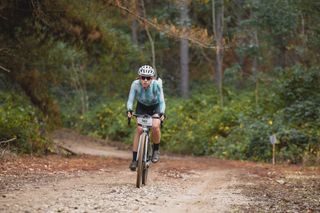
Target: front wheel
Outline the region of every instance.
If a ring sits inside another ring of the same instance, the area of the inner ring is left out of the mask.
[[[148,168],[147,165],[146,165],[143,170],[142,183],[142,184],[146,185],[147,183],[148,172]]]
[[[146,134],[144,133],[140,135],[139,142],[138,158],[137,173],[136,187],[139,188],[140,188],[143,182],[143,179],[146,179],[142,177],[146,176],[145,175],[144,168],[145,167],[143,158],[144,156],[145,150],[145,146]]]
[[[144,166],[142,180],[142,184],[146,185],[147,183],[148,174],[149,164],[151,161],[151,155],[152,151],[150,142],[146,140],[149,140],[148,136],[146,136],[144,148],[145,152],[146,160],[144,163]]]

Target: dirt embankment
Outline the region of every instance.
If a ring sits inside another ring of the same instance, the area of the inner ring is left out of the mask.
[[[57,143],[66,147],[74,152],[85,153],[86,155],[61,156],[57,155],[42,157],[19,156],[1,161],[0,170],[0,212],[320,212],[320,173],[319,168],[306,168],[295,166],[275,166],[271,165],[219,160],[211,158],[179,157],[162,155],[161,161],[151,167],[150,174],[147,185],[139,189],[135,187],[136,173],[129,171],[130,151],[122,151],[105,145],[100,141],[68,131],[64,131],[55,133],[54,138]]]

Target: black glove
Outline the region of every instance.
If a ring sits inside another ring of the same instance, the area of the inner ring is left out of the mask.
[[[163,113],[159,113],[159,115],[160,119],[163,120],[166,118],[165,114]],[[162,118],[163,116],[163,119],[161,119]]]
[[[133,112],[132,110],[128,110],[127,112],[127,116],[129,112],[132,118]]]
[[[133,112],[132,110],[128,110],[127,112],[128,124],[130,127],[131,123],[131,119]],[[128,112],[131,116],[129,118],[128,114]]]

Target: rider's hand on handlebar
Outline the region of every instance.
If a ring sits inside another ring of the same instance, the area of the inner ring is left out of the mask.
[[[165,118],[165,114],[164,113],[160,113],[159,116],[161,121],[163,121]]]
[[[132,110],[128,110],[130,111],[127,111],[127,117],[130,118],[132,117]]]

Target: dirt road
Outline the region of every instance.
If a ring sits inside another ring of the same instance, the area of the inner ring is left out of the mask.
[[[160,163],[152,165],[148,184],[144,187],[139,189],[135,187],[136,173],[129,171],[130,151],[121,151],[105,145],[101,141],[66,131],[60,131],[54,137],[56,142],[68,148],[74,152],[86,154],[64,157],[57,155],[42,157],[36,157],[24,156],[1,160],[0,173],[0,212],[167,212],[286,212],[320,212],[320,187],[319,168],[308,168],[288,166],[275,166],[251,163],[218,160],[211,158],[182,157],[162,155]]]

